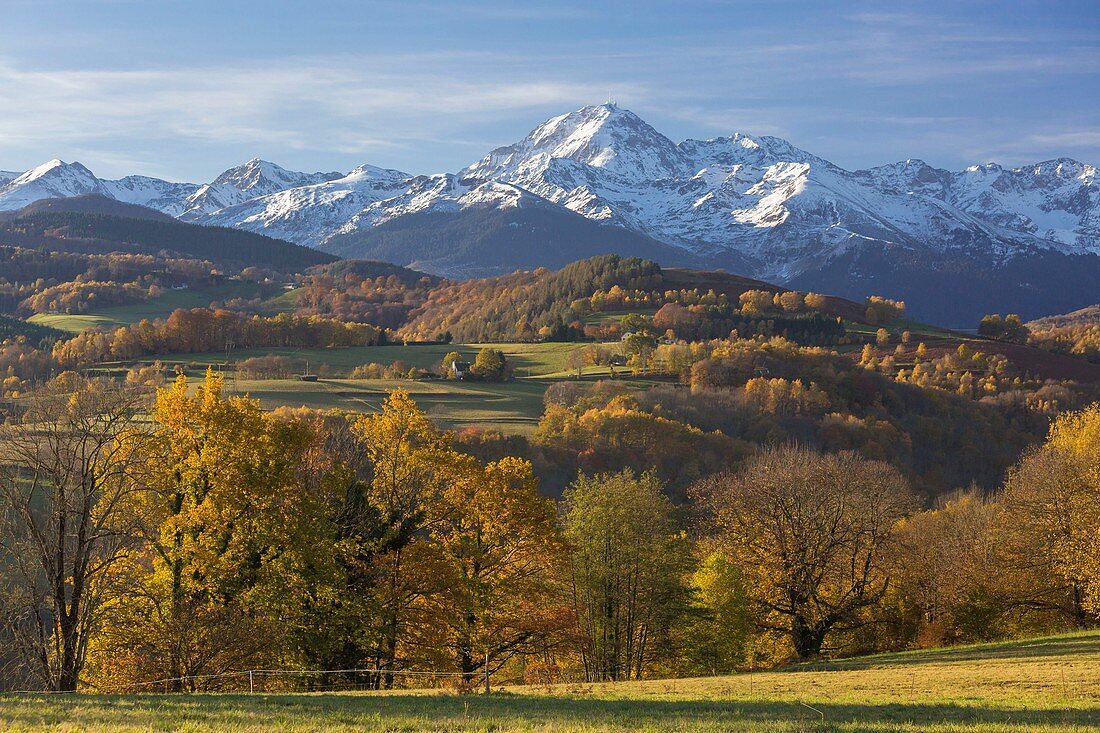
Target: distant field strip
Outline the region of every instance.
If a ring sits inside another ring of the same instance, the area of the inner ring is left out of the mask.
[[[1011,643],[889,655],[725,677],[621,683],[507,687],[490,697],[432,692],[349,693],[164,696],[29,695],[0,697],[0,728],[11,731],[86,731],[90,733],[135,733],[139,731],[226,731],[233,733],[382,730],[391,731],[673,731],[826,731],[1043,732],[1100,731],[1100,634],[1088,633]]]
[[[295,368],[325,374],[317,382],[305,382],[294,379],[256,379],[240,377],[232,369],[226,373],[226,389],[258,398],[265,410],[285,406],[365,412],[377,411],[390,390],[406,389],[431,418],[447,428],[460,428],[473,425],[498,429],[506,433],[531,433],[543,412],[543,397],[548,386],[554,381],[577,377],[567,364],[569,352],[590,345],[586,343],[545,343],[457,344],[394,344],[379,346],[309,349],[270,347],[231,350],[228,358],[231,365],[256,356],[286,356],[295,361]],[[454,351],[471,362],[485,345],[502,351],[513,369],[514,378],[504,383],[469,381],[397,379],[350,379],[346,376],[357,366],[373,363],[388,365],[401,361],[411,367],[435,371],[447,353]],[[120,373],[131,364],[161,361],[169,370],[180,366],[197,385],[208,367],[221,368],[226,364],[226,352],[167,354],[143,357],[132,362],[103,364],[97,367]],[[633,378],[622,367],[617,376],[632,386],[641,387],[653,384],[654,380]],[[585,381],[608,377],[608,367],[589,367],[584,370]]]
[[[285,405],[364,412],[377,412],[390,391],[399,388],[407,390],[426,413],[434,420],[447,427],[459,427],[473,424],[499,428],[505,432],[528,432],[536,426],[543,407],[542,399],[547,385],[535,380],[518,380],[506,383],[489,383],[444,381],[323,379],[316,382],[302,382],[295,380],[231,380],[225,382],[228,389],[257,398],[266,410]]]
[[[231,282],[208,287],[167,291],[158,297],[137,304],[99,308],[84,314],[37,314],[26,319],[31,322],[75,333],[91,328],[107,329],[136,323],[144,319],[152,320],[166,317],[173,311],[180,308],[208,307],[211,302],[238,298],[251,299],[273,293],[278,286],[241,282]]]
[[[324,365],[337,374],[347,374],[354,367],[370,363],[388,365],[401,360],[414,368],[437,369],[443,358],[449,352],[457,352],[465,359],[473,361],[478,351],[485,346],[501,350],[514,369],[516,377],[545,376],[568,371],[567,359],[570,352],[588,345],[581,343],[500,343],[496,344],[393,344],[389,345],[335,348],[292,348],[266,347],[251,349],[234,349],[229,353],[230,363],[257,356],[286,356],[302,362],[308,361],[312,369]],[[211,353],[171,354],[146,356],[136,360],[144,363],[159,360],[167,364],[180,364],[198,367],[225,363],[227,353],[220,351]]]

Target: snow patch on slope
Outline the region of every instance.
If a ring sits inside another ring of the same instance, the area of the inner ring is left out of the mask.
[[[293,188],[316,184],[340,178],[341,173],[303,173],[291,171],[269,162],[255,158],[242,165],[225,171],[212,181],[197,188],[186,200],[186,209],[181,216],[184,220],[196,221],[215,212],[258,198]]]

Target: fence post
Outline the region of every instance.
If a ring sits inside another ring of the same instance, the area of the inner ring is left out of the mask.
[[[249,676],[249,680],[250,694],[254,694],[254,685],[253,670],[249,670],[248,674]]]
[[[485,695],[491,695],[490,678],[490,666],[489,668],[490,657],[488,651],[485,654]]]

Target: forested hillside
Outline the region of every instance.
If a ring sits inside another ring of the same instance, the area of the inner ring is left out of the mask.
[[[402,328],[408,321],[411,313],[424,305],[430,295],[442,282],[440,278],[387,263],[364,260],[342,260],[329,264],[310,267],[301,278],[302,287],[296,291],[294,300],[297,313],[304,315],[322,315],[348,321],[363,321],[394,330]]]
[[[1058,316],[1053,316],[1028,323],[1028,342],[1041,348],[1060,353],[1066,353],[1084,358],[1096,363],[1100,363],[1100,304]]]
[[[249,232],[218,227],[197,226],[177,221],[127,217],[96,213],[46,210],[32,213],[7,221],[0,221],[0,244],[65,251],[97,253],[122,252],[146,254],[158,254],[165,251],[176,257],[210,260],[217,263],[232,264],[239,268],[251,266],[266,267],[286,272],[294,272],[315,264],[330,262],[336,258],[313,249]]]
[[[428,337],[448,332],[459,341],[488,341],[515,338],[534,338],[542,328],[561,333],[568,323],[582,314],[573,310],[575,301],[588,298],[598,291],[606,291],[612,288],[647,291],[661,288],[661,268],[652,261],[610,255],[574,262],[553,273],[549,270],[519,271],[510,275],[453,283],[433,291],[429,299],[402,330],[412,336]]]

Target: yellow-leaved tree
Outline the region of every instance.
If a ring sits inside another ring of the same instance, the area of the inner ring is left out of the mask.
[[[93,680],[101,686],[130,684],[156,678],[176,678],[167,689],[201,689],[210,675],[272,662],[280,650],[278,608],[296,571],[311,562],[302,555],[317,547],[308,535],[315,526],[313,500],[295,475],[312,437],[303,424],[276,420],[262,411],[256,400],[223,395],[222,375],[208,370],[205,381],[193,390],[182,374],[170,388],[159,390],[152,416],[154,427],[141,488],[130,507],[134,529],[142,535],[146,549],[119,571],[130,588],[106,609],[103,627],[93,648]]]
[[[1100,405],[1093,405],[1081,411],[1061,414],[1052,424],[1046,442],[1028,454],[1010,473],[1001,500],[1007,519],[1003,524],[1005,537],[1011,542],[1017,562],[1035,578],[1030,587],[1036,592],[1042,591],[1042,601],[1060,606],[1068,618],[1078,626],[1089,626],[1100,612]]]
[[[371,559],[377,613],[371,632],[375,642],[370,661],[375,671],[373,685],[391,687],[394,679],[393,670],[404,666],[409,655],[403,645],[411,619],[410,609],[421,602],[433,587],[430,530],[444,518],[447,510],[443,496],[465,471],[469,460],[452,449],[450,435],[437,429],[404,390],[396,390],[384,401],[381,412],[359,418],[352,427],[363,451],[365,499],[378,514],[381,529],[377,551]]]
[[[554,570],[562,558],[553,502],[537,494],[537,484],[530,462],[510,457],[483,466],[468,457],[455,457],[456,475],[443,492],[443,518],[431,528],[436,585],[433,593],[425,598],[418,636],[422,645],[444,651],[450,658],[440,662],[457,666],[469,683],[487,662],[491,671],[498,669],[516,655],[533,653],[565,620],[567,612],[557,600]]]
[[[713,531],[713,545],[742,571],[757,628],[784,638],[799,660],[819,656],[831,635],[857,629],[869,623],[866,611],[881,600],[890,584],[882,558],[896,521],[907,514],[914,502],[904,478],[889,464],[867,460],[853,453],[821,454],[797,445],[763,449],[735,473],[714,475],[694,487],[694,494]]]

